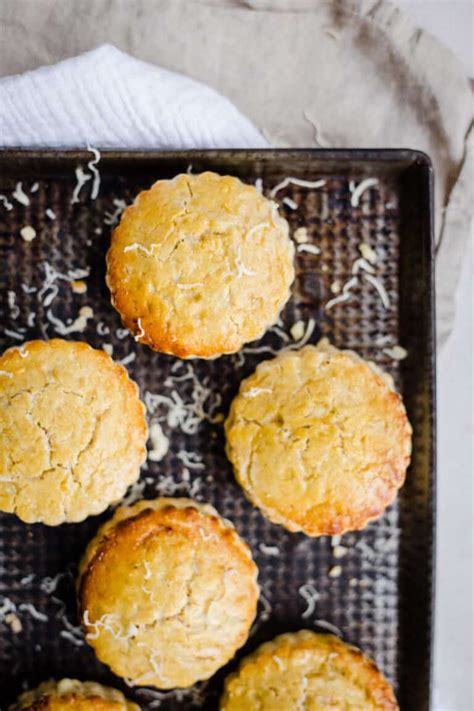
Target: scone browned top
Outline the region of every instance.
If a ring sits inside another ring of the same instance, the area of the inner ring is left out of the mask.
[[[208,172],[198,175],[180,174],[172,180],[159,180],[148,190],[139,194],[133,205],[124,211],[119,226],[115,229],[107,256],[107,281],[114,304],[126,326],[136,335],[136,339],[156,350],[186,358],[194,356],[207,358],[237,351],[244,343],[258,338],[277,319],[279,312],[288,299],[294,275],[293,261],[294,249],[288,234],[288,224],[278,213],[276,204],[265,198],[254,188],[233,177]]]
[[[393,499],[404,481],[411,451],[411,430],[401,398],[394,390],[391,378],[349,351],[340,351],[321,341],[318,347],[307,346],[299,351],[287,352],[259,365],[254,373],[241,384],[240,392],[233,402],[226,424],[227,453],[234,467],[237,478],[249,498],[271,521],[282,524],[292,531],[301,531],[311,536],[337,534],[362,528],[368,521],[379,516]]]
[[[83,343],[55,339],[50,341],[31,341],[18,348],[9,349],[0,358],[0,510],[17,514],[25,523],[42,522],[50,525],[80,521],[90,515],[102,512],[109,504],[122,498],[128,486],[138,478],[140,466],[146,455],[147,428],[136,385],[130,380],[125,369],[106,354]]]
[[[224,691],[220,706],[221,711],[249,711],[254,708],[263,711],[299,711],[304,708],[310,711],[398,711],[398,706],[391,686],[378,670],[374,663],[364,656],[358,649],[343,642],[333,635],[319,634],[306,630],[291,634],[284,634],[263,645],[242,661],[237,671],[226,679]]]
[[[23,693],[15,704],[8,711],[141,711],[139,706],[127,700],[121,692],[94,682],[83,682],[72,679],[63,679],[57,682],[53,680],[45,682],[35,689]]]
[[[246,640],[255,615],[258,597],[257,570],[249,550],[230,523],[220,518],[212,507],[185,499],[162,499],[142,501],[129,508],[119,509],[111,520],[102,527],[88,548],[80,567],[79,594],[80,613],[87,640],[93,647],[99,659],[133,685],[149,685],[161,688],[186,687],[209,677],[229,660]]]

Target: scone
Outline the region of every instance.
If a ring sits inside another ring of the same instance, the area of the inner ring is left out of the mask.
[[[193,357],[210,358],[237,351],[245,343],[261,336],[277,319],[290,294],[290,286],[294,278],[294,248],[288,233],[288,224],[278,213],[277,205],[237,178],[206,172],[198,175],[181,174],[170,180],[159,180],[148,190],[140,193],[133,204],[124,211],[119,226],[114,230],[107,258],[107,280],[113,304],[137,340],[155,350],[185,358]]]
[[[264,711],[298,711],[305,708],[314,711],[342,710],[347,711],[397,711],[398,707],[392,688],[373,663],[356,648],[343,642],[333,635],[315,633],[308,630],[302,630],[296,633],[284,634],[261,646],[252,654],[242,661],[237,671],[227,678],[220,706],[220,711],[249,711],[253,709]]]
[[[143,404],[139,401],[137,385],[129,379],[126,369],[113,361],[103,350],[96,350],[84,343],[56,339],[48,341],[31,341],[18,348],[10,348],[0,358],[0,510],[15,514],[27,523],[40,522],[50,525],[81,521],[90,515],[98,514],[123,497],[128,486],[138,479],[140,466],[146,456],[147,429]]]
[[[10,707],[9,711],[141,711],[139,706],[127,700],[121,692],[94,682],[83,682],[71,679],[63,679],[57,682],[53,680],[45,682],[35,689],[25,692],[18,698],[17,702]]]
[[[260,364],[252,375],[242,382],[239,393],[233,402],[225,426],[227,455],[232,463],[238,480],[247,496],[272,522],[281,524],[291,531],[301,531],[310,536],[331,535],[361,529],[371,520],[378,517],[393,500],[404,481],[411,451],[411,428],[400,396],[395,392],[392,379],[377,368],[350,351],[339,351],[324,340],[317,346],[307,346],[298,351],[284,352],[273,359]]]
[[[258,598],[257,569],[248,547],[240,538],[231,523],[219,517],[213,507],[186,499],[160,498],[152,501],[141,501],[128,508],[118,509],[112,519],[101,528],[88,547],[81,565],[78,586],[80,617],[89,643],[95,650],[97,657],[131,685],[145,685],[165,689],[188,686],[208,678],[229,660],[245,642],[255,616]]]

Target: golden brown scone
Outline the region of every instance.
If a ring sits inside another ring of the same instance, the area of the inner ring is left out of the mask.
[[[10,707],[9,711],[141,711],[139,706],[127,700],[121,692],[94,682],[83,682],[71,679],[63,679],[57,682],[53,680],[45,682],[33,690],[24,692],[18,699],[16,703]]]
[[[237,671],[227,678],[220,706],[220,711],[249,711],[254,708],[263,711],[296,711],[303,709],[317,711],[397,711],[399,707],[390,684],[378,670],[375,664],[361,653],[358,649],[343,642],[333,635],[315,633],[308,630],[302,630],[296,633],[284,634],[261,646],[252,654],[242,661]]]
[[[18,348],[10,348],[0,358],[0,510],[15,514],[27,523],[40,522],[50,525],[81,521],[88,516],[102,512],[107,506],[123,497],[128,486],[138,479],[140,466],[146,456],[147,429],[143,406],[139,399],[137,386],[129,378],[126,370],[101,350],[96,350],[84,343],[56,339],[48,341],[31,341]]]
[[[291,284],[294,278],[294,248],[288,234],[288,224],[278,213],[276,204],[265,198],[254,188],[233,177],[207,172],[199,175],[180,174],[172,180],[159,180],[148,190],[140,193],[133,204],[123,212],[119,226],[115,229],[107,256],[107,280],[113,304],[137,340],[156,350],[184,358],[195,357],[210,358],[239,350],[243,344],[259,337],[277,320],[279,312],[289,298]]]
[[[98,658],[131,684],[153,686],[164,689],[189,686],[210,676],[228,661],[245,642],[255,616],[259,592],[256,580],[257,570],[249,549],[229,522],[219,516],[213,507],[186,499],[160,498],[153,501],[141,501],[128,508],[118,509],[112,519],[102,527],[89,545],[81,563],[78,590],[80,613],[87,640],[93,647]]]
[[[259,365],[254,374],[242,382],[238,396],[233,401],[225,427],[227,441],[226,452],[234,467],[235,473],[247,496],[272,522],[281,524],[291,531],[301,531],[310,536],[330,535],[363,528],[370,520],[377,518],[394,499],[404,480],[411,453],[411,430],[401,398],[394,390],[391,378],[350,351],[340,351],[322,340],[317,347],[307,346],[298,351],[285,352]]]

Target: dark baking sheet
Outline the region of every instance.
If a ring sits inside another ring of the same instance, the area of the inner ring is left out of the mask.
[[[285,332],[298,319],[316,321],[310,343],[325,335],[338,347],[352,348],[391,372],[402,392],[414,430],[414,454],[407,481],[397,502],[363,532],[344,535],[342,543],[349,551],[341,560],[334,559],[330,538],[310,539],[269,523],[244,498],[224,454],[222,427],[204,419],[191,434],[162,424],[172,444],[165,459],[142,472],[145,498],[173,491],[172,482],[181,483],[174,495],[190,495],[208,501],[233,522],[252,547],[266,604],[261,604],[259,622],[243,651],[202,690],[162,695],[129,689],[94,658],[93,652],[67,624],[77,624],[71,576],[88,540],[111,511],[77,525],[48,528],[41,525],[24,525],[12,516],[0,514],[0,611],[13,602],[23,630],[14,633],[9,623],[0,623],[0,706],[4,710],[21,689],[53,676],[92,679],[121,688],[144,708],[178,709],[200,707],[215,710],[224,677],[242,656],[276,634],[305,627],[323,629],[317,619],[339,627],[344,639],[357,645],[371,655],[394,684],[402,709],[424,711],[430,704],[434,499],[434,324],[432,221],[432,168],[426,155],[411,150],[353,150],[249,151],[245,150],[153,153],[103,152],[100,162],[101,186],[98,199],[90,200],[91,181],[82,189],[78,204],[71,204],[76,167],[90,161],[91,153],[7,151],[0,154],[0,190],[14,206],[9,212],[0,204],[0,343],[2,350],[27,339],[59,335],[48,317],[48,309],[61,320],[75,319],[81,306],[90,305],[95,313],[83,333],[71,333],[67,338],[85,340],[96,347],[112,343],[116,360],[136,354],[127,367],[143,391],[171,393],[165,378],[184,374],[187,365],[172,371],[175,359],[152,352],[123,333],[104,281],[104,259],[111,227],[103,222],[115,209],[114,198],[131,202],[135,194],[156,180],[191,168],[195,173],[207,169],[236,175],[252,183],[261,176],[266,192],[287,175],[328,181],[318,191],[291,186],[277,194],[297,201],[297,210],[282,207],[292,228],[305,225],[321,254],[298,253],[294,293],[282,316]],[[199,381],[212,390],[204,408],[225,413],[242,380],[270,351],[190,363]],[[351,300],[325,312],[334,280],[347,281],[361,241],[369,243],[379,254],[375,272],[391,298],[386,311],[372,285],[362,279]],[[55,281],[59,291],[49,306],[44,303],[51,291],[41,294],[47,262],[62,274],[79,269],[89,269],[87,294],[77,295],[63,278]],[[362,195],[359,207],[351,207],[349,181],[373,177],[380,182]],[[177,455],[181,449],[198,453],[206,469],[189,468],[190,482],[183,481],[183,462]],[[298,588],[310,581],[320,593],[314,613],[302,619],[307,605]],[[407,348],[408,358],[395,362],[382,349],[397,344]],[[177,381],[174,387],[186,403],[192,400],[192,380]],[[30,199],[28,207],[18,203],[10,195],[19,180]],[[272,331],[252,347],[284,345],[280,336]],[[38,232],[33,242],[24,242],[18,231],[29,224]],[[262,552],[260,545],[279,548],[279,556]],[[334,565],[342,566],[340,577],[327,574]],[[48,585],[48,578],[69,571],[64,577]],[[44,214],[48,207],[56,213],[53,221]],[[157,410],[154,417],[166,414],[166,408]],[[35,609],[20,607],[31,602]]]

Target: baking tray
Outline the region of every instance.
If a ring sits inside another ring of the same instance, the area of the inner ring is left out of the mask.
[[[0,153],[0,190],[14,206],[10,211],[0,204],[0,343],[2,350],[26,339],[59,336],[50,314],[68,324],[84,304],[93,307],[94,315],[83,332],[66,335],[99,347],[111,343],[115,359],[127,359],[130,375],[139,383],[142,393],[170,392],[170,383],[187,404],[197,395],[192,379],[179,380],[189,367],[138,344],[123,331],[105,284],[105,256],[114,214],[138,192],[157,180],[188,170],[230,173],[252,183],[261,177],[265,192],[287,176],[327,180],[324,186],[315,190],[291,185],[276,196],[296,201],[297,209],[282,205],[292,229],[305,225],[320,254],[299,251],[292,298],[282,314],[282,329],[286,334],[296,320],[315,325],[308,342],[327,336],[338,347],[351,348],[391,372],[402,392],[414,430],[414,453],[407,480],[396,503],[362,532],[344,535],[342,543],[349,550],[343,559],[335,559],[330,538],[310,539],[272,524],[246,501],[225,458],[222,426],[211,421],[213,414],[226,412],[240,382],[263,359],[287,343],[281,332],[270,331],[245,354],[189,364],[199,382],[211,391],[203,407],[212,416],[197,423],[191,412],[184,430],[162,423],[172,446],[162,462],[149,462],[142,475],[143,496],[150,498],[165,492],[206,500],[231,519],[252,548],[259,570],[263,596],[257,623],[245,648],[205,686],[187,692],[163,695],[127,688],[101,664],[71,625],[77,625],[72,574],[88,541],[110,512],[78,524],[51,528],[20,523],[14,516],[0,514],[0,610],[14,604],[23,629],[14,633],[12,624],[0,623],[0,703],[3,710],[22,688],[53,676],[92,679],[121,688],[145,709],[216,708],[224,677],[243,655],[280,632],[303,628],[326,629],[327,623],[338,628],[344,638],[369,653],[394,684],[402,710],[425,711],[430,705],[433,596],[435,368],[434,338],[432,169],[428,156],[412,150],[304,150],[161,152],[103,152],[100,163],[101,184],[98,199],[90,200],[91,180],[83,187],[77,203],[72,204],[76,166],[85,168],[92,155],[84,151],[12,151]],[[376,276],[391,301],[385,309],[373,284],[361,278],[348,301],[325,310],[335,281],[347,282],[363,241],[377,251]],[[86,294],[76,294],[61,276],[42,291],[51,268],[70,277],[89,269]],[[358,206],[351,205],[350,181],[360,182],[370,176],[379,182],[363,192]],[[310,583],[320,595],[310,615],[300,586]],[[177,454],[183,450],[197,453],[205,468],[186,467]],[[409,352],[406,360],[394,361],[384,350],[400,343]],[[21,205],[10,195],[20,180],[30,205]],[[34,227],[38,237],[26,243],[18,233],[25,224]],[[336,564],[342,566],[340,576],[327,575]],[[151,413],[152,419],[166,415],[166,408]],[[55,220],[47,216],[46,209],[54,210]]]

